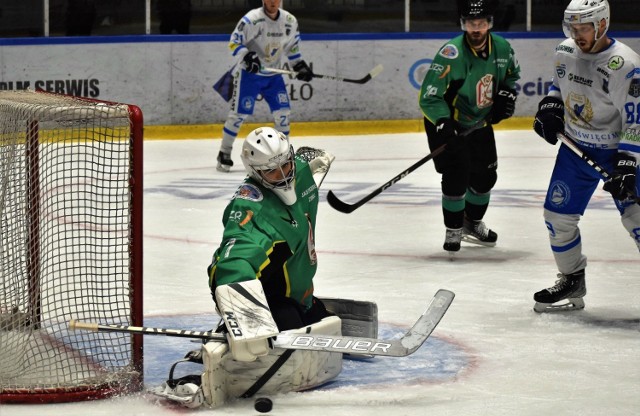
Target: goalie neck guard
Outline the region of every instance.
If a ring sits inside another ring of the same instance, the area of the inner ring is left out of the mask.
[[[563,21],[563,32],[567,38],[573,38],[571,28],[571,24],[581,24],[590,23],[594,26],[595,32],[595,41],[600,40],[607,33],[610,23],[610,8],[607,0],[572,0],[565,10]],[[599,23],[604,19],[606,24],[603,32],[598,36]]]
[[[295,192],[295,156],[294,151],[286,135],[270,127],[261,127],[251,132],[244,141],[241,154],[241,158],[248,175],[260,183],[265,187],[272,190],[286,205],[293,205],[297,200]]]

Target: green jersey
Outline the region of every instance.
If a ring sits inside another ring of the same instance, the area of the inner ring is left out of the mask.
[[[499,35],[489,34],[486,56],[481,56],[469,46],[464,33],[445,44],[436,55],[423,81],[420,93],[419,104],[425,117],[434,125],[440,118],[452,118],[457,121],[464,127],[474,126],[489,115],[493,102],[493,97],[500,85],[514,89],[516,81],[520,78],[520,69],[509,42]]]
[[[214,253],[212,263],[209,267],[209,284],[213,292],[217,286],[226,284],[254,279],[260,279],[266,295],[293,298],[307,309],[311,306],[313,291],[313,280],[317,267],[317,259],[315,250],[314,233],[319,197],[318,189],[307,162],[296,158],[295,189],[297,200],[291,207],[284,204],[276,194],[249,177],[245,179],[226,208],[223,219],[224,230],[222,243]]]

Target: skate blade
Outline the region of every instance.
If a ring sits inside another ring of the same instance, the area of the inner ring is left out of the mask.
[[[226,173],[230,172],[230,166],[228,165],[224,165],[219,163],[217,166],[217,171]]]
[[[201,406],[205,401],[203,393],[201,388],[198,388],[195,392],[189,391],[182,391],[178,388],[172,389],[163,382],[163,385],[148,389],[146,391],[151,394],[178,404],[188,408],[196,408]]]
[[[465,242],[482,246],[491,247],[492,247],[496,246],[496,242],[487,242],[477,239],[477,238],[470,235],[463,235],[462,237],[462,241]]]
[[[576,310],[580,310],[584,309],[585,305],[583,298],[568,298],[565,303],[559,304],[552,304],[536,302],[533,309],[536,313],[550,313],[571,311]]]

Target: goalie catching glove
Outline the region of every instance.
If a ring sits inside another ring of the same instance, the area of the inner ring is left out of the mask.
[[[267,355],[271,347],[269,339],[277,335],[279,331],[270,311],[261,283],[258,279],[254,280],[218,286],[215,291],[216,302],[218,309],[228,331],[227,336],[229,347],[235,360],[246,362],[255,361],[258,357]]]
[[[617,153],[614,162],[614,171],[610,179],[605,182],[603,189],[612,194],[613,197],[618,200],[623,200],[635,198],[637,167],[637,162],[634,157],[624,153]]]

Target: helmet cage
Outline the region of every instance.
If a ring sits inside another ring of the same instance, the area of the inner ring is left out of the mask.
[[[262,166],[250,166],[253,173],[252,176],[256,179],[260,181],[263,186],[272,189],[290,189],[294,178],[295,178],[295,163],[294,159],[295,155],[293,147],[290,144],[288,153],[279,155],[273,162]],[[280,179],[275,180],[271,180],[270,177],[273,172],[279,172],[279,175],[275,175]],[[284,167],[288,165],[290,167],[286,173]]]

